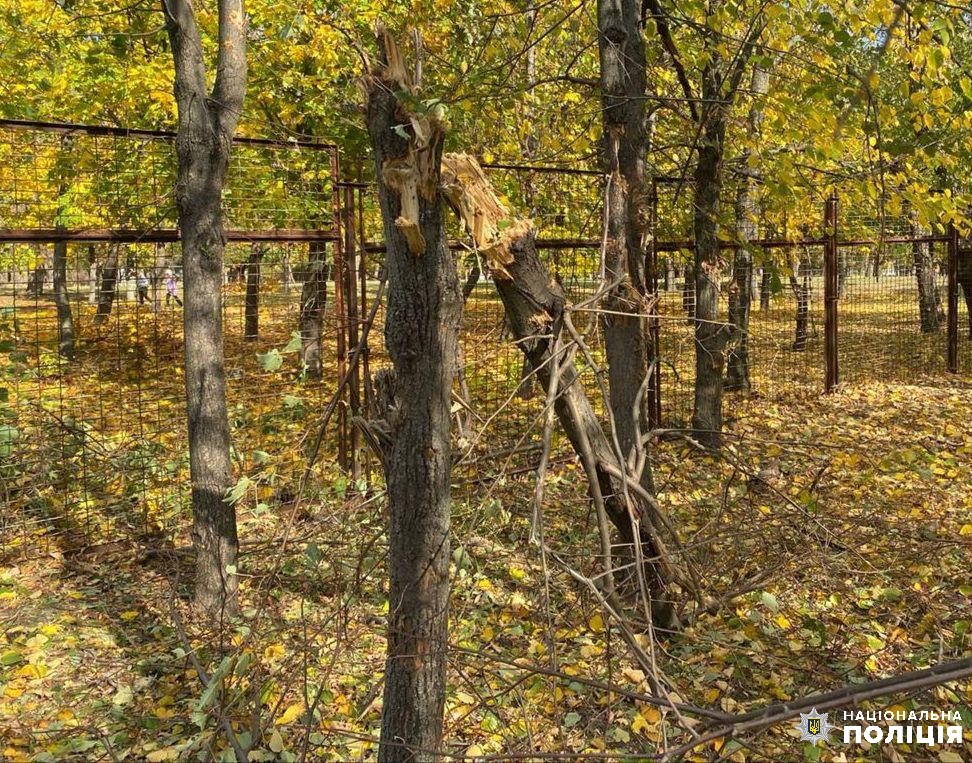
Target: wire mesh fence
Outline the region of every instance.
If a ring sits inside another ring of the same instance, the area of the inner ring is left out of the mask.
[[[188,469],[182,365],[181,259],[173,200],[174,162],[171,134],[0,123],[0,436],[0,486],[7,509],[0,520],[0,553],[15,555],[106,541],[121,534],[173,534],[188,526]],[[325,455],[314,489],[342,491],[367,484],[375,465],[355,421],[368,415],[372,375],[388,362],[382,340],[380,219],[368,184],[338,182],[334,147],[254,140],[236,145],[228,190],[223,315],[229,407],[237,466],[254,484],[246,511],[259,515],[293,503],[326,406],[336,395],[340,401],[320,451]],[[752,393],[771,400],[822,392],[830,360],[826,342],[828,271],[834,275],[840,383],[941,376],[949,364],[950,336],[959,371],[972,373],[972,350],[967,295],[972,298],[972,242],[949,245],[949,235],[916,229],[907,215],[889,220],[842,209],[826,231],[822,201],[814,213],[820,224],[788,231],[785,217],[761,220],[755,239],[741,241],[728,219],[719,314],[727,317],[743,245],[750,254],[748,348]],[[461,371],[456,391],[456,479],[471,497],[485,495],[494,480],[529,473],[536,461],[544,397],[510,334],[496,290],[454,222],[449,223],[453,246],[468,292],[461,333]],[[593,296],[599,286],[602,176],[595,172],[494,165],[486,170],[512,212],[535,220],[541,257],[573,304]],[[695,333],[690,203],[683,182],[655,183],[651,259],[658,286],[657,341],[662,423],[675,426],[690,425],[694,383]],[[53,292],[56,246],[63,246],[66,291],[77,345],[73,361],[61,356],[62,329]],[[320,321],[321,377],[306,373],[307,321]],[[588,338],[596,362],[604,363],[596,312],[581,312],[575,322]],[[581,375],[599,412],[604,409],[591,368]]]

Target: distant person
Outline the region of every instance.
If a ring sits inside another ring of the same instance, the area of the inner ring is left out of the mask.
[[[182,302],[177,292],[177,279],[174,272],[169,271],[165,279],[166,289],[166,305],[170,305],[170,301],[174,300],[178,306],[182,307]]]
[[[136,277],[136,283],[138,299],[138,304],[144,304],[149,301],[149,280],[144,271],[138,270]]]

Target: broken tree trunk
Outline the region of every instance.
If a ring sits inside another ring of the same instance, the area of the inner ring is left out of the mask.
[[[384,424],[389,439],[384,460],[389,518],[388,541],[389,599],[388,630],[379,761],[431,761],[441,759],[448,639],[450,542],[451,394],[455,375],[462,297],[458,274],[444,228],[440,184],[440,161],[445,131],[443,107],[417,108],[420,73],[412,77],[395,42],[383,28],[378,28],[379,63],[364,79],[367,95],[367,126],[375,156],[377,185],[385,236],[388,295],[385,341],[393,366]]]
[[[565,315],[566,301],[564,293],[540,260],[535,244],[535,229],[529,220],[510,220],[509,214],[500,202],[474,157],[461,154],[448,154],[443,157],[443,193],[464,222],[488,264],[517,344],[529,361],[542,387],[549,390],[555,365],[554,348]],[[669,587],[676,577],[656,527],[661,514],[656,502],[629,487],[641,483],[638,473],[622,462],[588,398],[573,362],[559,365],[558,395],[555,404],[555,414],[586,469],[591,492],[603,497],[606,513],[629,551],[637,541],[644,552],[646,577],[652,593],[652,617],[659,628],[674,628],[679,625],[669,598]],[[498,224],[503,220],[507,224],[501,231]]]

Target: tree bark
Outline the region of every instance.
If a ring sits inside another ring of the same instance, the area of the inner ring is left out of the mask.
[[[260,295],[262,261],[264,254],[264,249],[262,245],[254,243],[251,248],[246,268],[246,286],[244,310],[244,340],[256,340],[259,335],[259,317]]]
[[[653,355],[648,331],[644,245],[649,215],[644,179],[647,132],[645,103],[647,88],[645,45],[642,33],[642,6],[640,0],[597,0],[598,38],[603,127],[602,161],[608,180],[604,261],[605,282],[613,285],[602,301],[602,321],[608,368],[611,413],[621,447],[626,457],[638,447],[638,432],[647,430],[647,399],[640,394]],[[642,485],[651,490],[651,470],[647,465],[642,472]]]
[[[720,194],[722,187],[722,168],[726,123],[725,107],[717,102],[721,97],[721,80],[716,66],[708,65],[703,79],[711,84],[703,89],[703,98],[706,102],[702,110],[704,120],[694,179],[695,210],[694,215],[696,295],[695,314],[695,337],[696,371],[694,409],[692,425],[696,439],[706,447],[717,448],[721,446],[722,413],[722,383],[725,349],[731,334],[730,326],[719,321],[719,297],[722,268],[719,245]]]
[[[232,482],[222,328],[221,298],[224,240],[221,196],[230,157],[231,144],[242,107],[246,81],[245,20],[241,0],[218,0],[219,44],[216,78],[210,95],[203,57],[203,49],[192,5],[186,0],[162,0],[162,7],[174,61],[174,91],[178,112],[176,201],[183,256],[185,361],[185,378],[194,523],[192,534],[196,555],[195,606],[202,617],[215,626],[237,610],[238,578],[236,574],[238,543],[235,507],[225,499]]]
[[[58,241],[54,243],[53,266],[53,281],[54,299],[57,312],[59,339],[59,353],[68,360],[73,360],[75,355],[75,334],[67,282],[67,241]]]
[[[322,242],[313,242],[309,245],[307,266],[303,275],[299,320],[299,330],[301,338],[301,355],[303,372],[311,379],[320,379],[323,373],[323,367],[321,353],[323,318],[325,311],[327,295],[327,283],[329,276],[329,269],[326,257],[326,245]]]
[[[454,380],[462,302],[459,278],[444,229],[439,185],[444,123],[436,107],[417,112],[412,111],[420,82],[414,82],[394,41],[383,29],[378,31],[380,63],[368,78],[367,126],[375,156],[378,193],[385,233],[388,298],[385,341],[395,372],[389,377],[391,393],[386,412],[386,430],[391,438],[384,461],[389,512],[389,596],[388,637],[379,761],[431,761],[440,758],[448,645],[450,539],[451,395]],[[403,91],[412,97],[399,99]]]

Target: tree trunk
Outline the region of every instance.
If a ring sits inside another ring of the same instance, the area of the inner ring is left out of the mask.
[[[326,257],[326,245],[322,242],[313,242],[309,245],[307,266],[303,275],[299,320],[299,330],[301,338],[301,354],[303,371],[310,379],[320,379],[323,373],[321,351],[323,318],[326,304],[329,269]]]
[[[32,271],[25,288],[25,293],[39,298],[43,293],[43,288],[47,278],[47,270],[46,261],[42,258]]]
[[[942,313],[941,297],[937,281],[937,277],[932,246],[931,242],[913,242],[912,249],[915,275],[917,284],[920,325],[922,333],[934,333],[938,331]],[[929,234],[927,230],[922,229],[915,219],[914,213],[912,213],[911,231],[913,236],[918,237]]]
[[[108,257],[100,270],[100,275],[98,291],[98,304],[94,321],[95,325],[105,323],[110,315],[116,295],[118,276],[118,265],[119,249],[118,245],[112,244],[109,249]]]
[[[68,360],[73,360],[75,355],[75,340],[74,327],[67,282],[67,241],[55,241],[53,259],[53,281],[54,299],[57,311],[59,339],[59,353]]]
[[[796,351],[802,351],[806,349],[809,333],[810,296],[810,286],[806,278],[801,282],[800,278],[801,264],[800,259],[795,255],[791,253],[790,258],[791,273],[789,279],[790,286],[796,300],[795,333],[792,349]]]
[[[468,228],[481,225],[476,245],[484,252],[505,311],[506,319],[521,351],[534,369],[544,391],[550,388],[554,363],[555,333],[560,331],[566,302],[564,292],[540,260],[535,245],[535,229],[526,221],[518,221],[499,231],[498,221],[510,219],[475,160],[465,155],[450,154],[444,157],[443,191]],[[606,512],[629,552],[637,541],[644,554],[646,578],[652,591],[652,617],[659,628],[675,628],[679,625],[666,588],[675,579],[662,542],[656,531],[652,512],[661,511],[637,492],[625,489],[623,474],[638,484],[644,480],[620,461],[584,390],[575,366],[570,362],[561,364],[555,413],[587,472],[590,494],[603,497]]]
[[[647,397],[642,391],[653,353],[648,332],[644,244],[649,216],[644,179],[647,139],[645,109],[647,86],[645,47],[641,24],[642,4],[637,0],[597,0],[598,38],[603,127],[602,162],[610,183],[605,198],[606,242],[604,256],[605,282],[613,285],[604,298],[602,321],[608,368],[611,413],[620,445],[626,457],[639,447],[639,432],[647,431]],[[642,472],[642,485],[651,490],[651,470],[647,465]]]
[[[760,281],[760,312],[766,312],[769,310],[772,291],[772,265],[768,262],[762,269]]]
[[[750,242],[758,237],[759,201],[755,198],[760,177],[749,168],[751,152],[746,149],[740,158],[740,164],[746,173],[739,183],[736,200],[737,232],[741,245],[735,250],[733,268],[733,283],[730,294],[729,321],[733,330],[733,343],[728,356],[725,389],[748,392],[751,388],[749,358],[749,322],[752,298],[753,254]],[[749,111],[747,125],[751,137],[755,138],[760,134],[763,118],[763,104],[760,98],[768,91],[769,73],[767,69],[755,65],[752,75],[751,90],[755,99]]]
[[[725,347],[731,335],[730,326],[719,321],[719,296],[722,267],[719,246],[719,222],[723,151],[726,124],[724,109],[713,100],[703,111],[707,115],[702,134],[694,180],[695,210],[694,214],[696,283],[695,334],[696,375],[694,408],[692,425],[696,439],[706,447],[719,448],[721,443],[722,417],[722,384]],[[703,98],[716,99],[720,89],[703,89]]]
[[[244,340],[256,340],[259,335],[259,317],[260,295],[262,261],[264,254],[264,249],[262,245],[254,243],[251,248],[246,268],[246,288],[245,297]]]
[[[375,156],[379,198],[385,234],[388,295],[385,341],[394,369],[386,423],[391,441],[384,458],[389,516],[389,594],[388,637],[379,761],[430,761],[440,759],[448,643],[450,537],[451,395],[455,372],[462,301],[459,279],[444,229],[439,184],[444,126],[435,109],[417,115],[409,110],[420,83],[413,83],[394,40],[383,30],[379,31],[380,66],[368,77],[367,125]],[[394,128],[404,123],[407,138]],[[397,94],[409,93],[408,101]]]
[[[186,0],[163,0],[163,10],[174,61],[174,91],[178,112],[176,201],[183,257],[185,377],[194,522],[192,534],[196,556],[195,607],[210,625],[218,625],[237,610],[238,578],[236,572],[238,544],[235,506],[225,499],[232,482],[222,328],[221,298],[224,240],[221,196],[229,161],[232,140],[243,104],[246,76],[245,47],[245,18],[240,0],[218,0],[219,46],[216,76],[211,95],[208,88],[201,41],[192,5]]]

